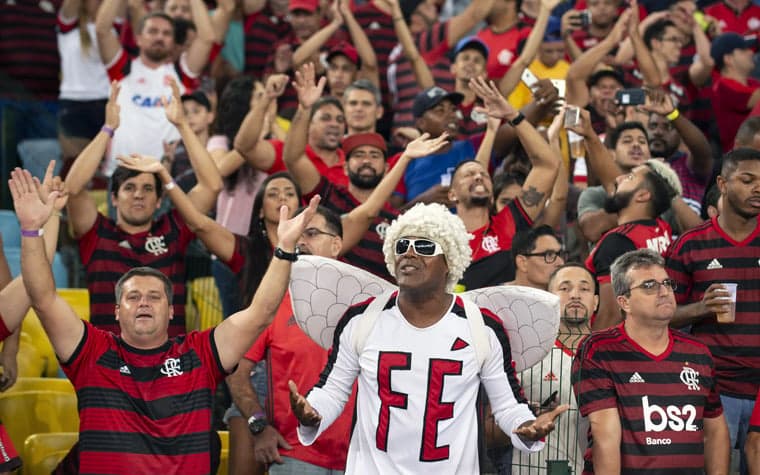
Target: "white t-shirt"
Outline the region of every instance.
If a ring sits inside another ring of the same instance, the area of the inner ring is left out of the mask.
[[[491,351],[481,369],[472,342],[471,330],[460,299],[456,299],[448,313],[437,323],[427,328],[415,328],[403,317],[393,298],[376,320],[360,355],[356,354],[351,337],[367,305],[351,307],[336,329],[336,342],[319,383],[309,392],[307,399],[323,418],[318,427],[299,426],[299,438],[304,445],[310,445],[340,414],[358,376],[357,419],[349,446],[346,473],[377,474],[400,473],[470,474],[479,473],[476,401],[480,382],[485,386],[498,427],[511,436],[514,446],[527,451],[540,450],[544,443],[536,442],[527,445],[511,432],[520,425],[535,418],[526,404],[518,404],[513,392],[519,386],[514,376],[507,334],[500,322],[483,312]]]
[[[64,18],[60,12],[57,18],[57,42],[61,63],[61,70],[60,99],[84,101],[89,100],[108,99],[110,89],[108,75],[100,57],[94,23],[87,23],[87,29],[91,43],[86,55],[81,43],[78,19],[72,19]]]
[[[554,391],[558,391],[557,404],[569,404],[570,408],[557,422],[556,429],[547,437],[545,449],[539,452],[527,454],[517,450],[513,450],[512,475],[533,475],[539,473],[546,473],[546,460],[567,460],[576,474],[580,475],[583,471],[584,462],[583,455],[587,445],[587,435],[588,423],[587,419],[579,416],[576,399],[573,395],[571,380],[573,354],[570,350],[555,344],[550,353],[538,364],[520,374],[519,378],[525,389],[525,397],[532,402],[543,403]]]

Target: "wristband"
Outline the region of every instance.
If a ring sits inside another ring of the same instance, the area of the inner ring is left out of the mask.
[[[176,186],[176,182],[173,180],[168,183],[164,184],[164,190],[169,191],[175,188]]]
[[[103,127],[102,125],[101,131],[104,132],[112,138],[114,137],[114,129],[106,125],[104,125]]]
[[[677,119],[680,115],[680,113],[678,109],[676,108],[670,113],[666,115],[666,118],[671,122]]]
[[[518,112],[518,115],[512,120],[507,120],[507,121],[512,127],[516,127],[518,125],[526,118],[524,114],[522,112]]]
[[[43,236],[44,232],[43,229],[31,230],[26,230],[22,229],[20,234],[24,237],[39,237]]]
[[[273,254],[276,258],[292,262],[294,262],[297,260],[298,256],[296,252],[287,252],[280,248],[281,247],[276,247]]]

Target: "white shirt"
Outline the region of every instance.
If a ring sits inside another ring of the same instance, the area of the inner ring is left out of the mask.
[[[94,23],[90,22],[87,25],[87,31],[91,40],[91,44],[86,54],[82,46],[77,18],[70,19],[64,18],[59,12],[58,19],[57,44],[61,61],[61,70],[60,99],[79,100],[77,101],[107,99],[109,95],[110,87],[106,69],[101,60],[97,40]]]
[[[356,315],[343,326],[351,309],[336,330],[337,347],[333,349],[322,378],[306,397],[323,419],[317,427],[298,426],[299,438],[304,445],[310,445],[340,414],[358,376],[357,420],[349,447],[346,473],[377,474],[400,473],[470,474],[479,473],[478,461],[476,400],[480,382],[485,386],[498,426],[510,436],[515,447],[528,451],[539,451],[544,443],[536,442],[527,445],[512,432],[521,424],[535,418],[526,404],[517,404],[505,368],[505,351],[511,368],[511,354],[501,344],[492,326],[486,325],[491,353],[480,369],[468,322],[461,304],[453,305],[440,321],[427,328],[415,328],[402,315],[395,303],[379,315],[360,355],[356,355],[351,336],[363,314]],[[502,339],[508,338],[500,323]]]

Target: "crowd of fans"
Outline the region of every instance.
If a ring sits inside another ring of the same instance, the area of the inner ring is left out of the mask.
[[[0,97],[4,178],[16,164],[36,173],[43,189],[60,197],[38,205],[61,210],[65,221],[59,244],[77,255],[90,295],[90,323],[75,332],[46,328],[66,372],[78,388],[84,434],[68,462],[92,472],[105,472],[107,448],[88,431],[101,430],[93,397],[82,404],[87,371],[80,358],[118,347],[92,328],[120,334],[138,351],[154,344],[113,314],[129,284],[122,276],[156,277],[148,271],[128,274],[135,267],[156,269],[165,276],[171,310],[168,337],[186,334],[188,251],[197,238],[212,257],[211,268],[225,317],[248,318],[247,348],[232,343],[234,323],[209,338],[179,343],[172,360],[197,351],[207,374],[200,406],[226,374],[232,404],[223,421],[231,432],[230,473],[300,473],[317,466],[328,472],[345,469],[354,399],[315,445],[305,446],[287,393],[316,385],[329,355],[292,324],[289,298],[258,297],[266,309],[253,308],[271,262],[295,259],[294,251],[341,260],[395,283],[395,274],[383,245],[389,225],[418,203],[442,203],[465,224],[472,256],[455,290],[519,284],[559,295],[563,316],[555,350],[515,388],[515,399],[539,411],[570,403],[571,418],[549,437],[545,451],[520,456],[484,417],[484,450],[495,473],[535,473],[551,459],[565,460],[574,473],[594,471],[591,453],[602,449],[599,414],[613,406],[618,368],[583,359],[571,369],[580,341],[593,330],[603,332],[585,343],[582,350],[616,362],[626,350],[650,355],[647,345],[610,347],[603,338],[625,338],[624,315],[639,315],[630,291],[673,292],[677,305],[670,325],[692,335],[675,337],[666,351],[693,354],[693,369],[711,381],[698,419],[708,439],[719,440],[726,425],[733,469],[747,474],[748,457],[760,454],[750,419],[760,384],[760,97],[760,5],[746,0],[335,0],[42,0],[7,0],[0,15]],[[707,473],[722,473],[713,463],[721,447],[695,445],[690,439],[670,447],[675,458],[702,451]],[[16,308],[1,309],[9,330],[1,359],[8,375],[18,343]],[[68,313],[50,295],[42,276],[28,291],[37,310]],[[717,322],[726,305],[726,283],[737,283],[734,323]],[[637,266],[663,268],[645,287],[631,286]],[[21,198],[29,177],[14,171],[17,187],[2,194],[3,205]],[[274,321],[257,340],[254,325],[273,304]],[[208,441],[188,439],[185,458],[208,452]],[[109,443],[138,445],[123,424]],[[625,382],[654,379],[654,373],[635,365]],[[199,429],[211,425],[189,402],[186,411]],[[645,255],[620,263],[619,255],[646,248],[663,257]],[[625,421],[641,418],[628,399],[619,409]],[[644,417],[663,411],[652,427],[672,414],[645,402]],[[702,473],[692,462],[667,467],[677,473]],[[609,374],[591,384],[578,375],[580,370]],[[648,466],[634,456],[621,460],[623,470]],[[171,365],[146,357],[128,364],[147,365]],[[106,190],[107,201],[100,210],[94,190]],[[599,400],[572,396],[597,390]],[[646,455],[646,449],[623,448],[623,453]],[[43,226],[43,212],[25,219]],[[167,408],[147,408],[158,418]],[[308,218],[294,218],[306,205]],[[156,398],[140,391],[132,397]]]

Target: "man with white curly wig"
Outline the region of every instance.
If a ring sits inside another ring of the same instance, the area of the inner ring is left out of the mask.
[[[526,404],[514,372],[508,337],[499,318],[449,293],[471,261],[469,237],[461,220],[441,204],[418,204],[394,221],[386,233],[384,248],[389,272],[397,278],[399,289],[349,308],[336,328],[332,350],[319,381],[304,398],[290,382],[292,408],[299,421],[299,438],[304,445],[310,445],[341,413],[357,379],[356,423],[349,446],[346,473],[378,474],[397,473],[479,473],[476,401],[480,384],[485,386],[497,425],[509,436],[514,446],[527,452],[539,451],[543,446],[541,439],[554,429],[554,420],[568,408],[564,406],[536,418]]]

